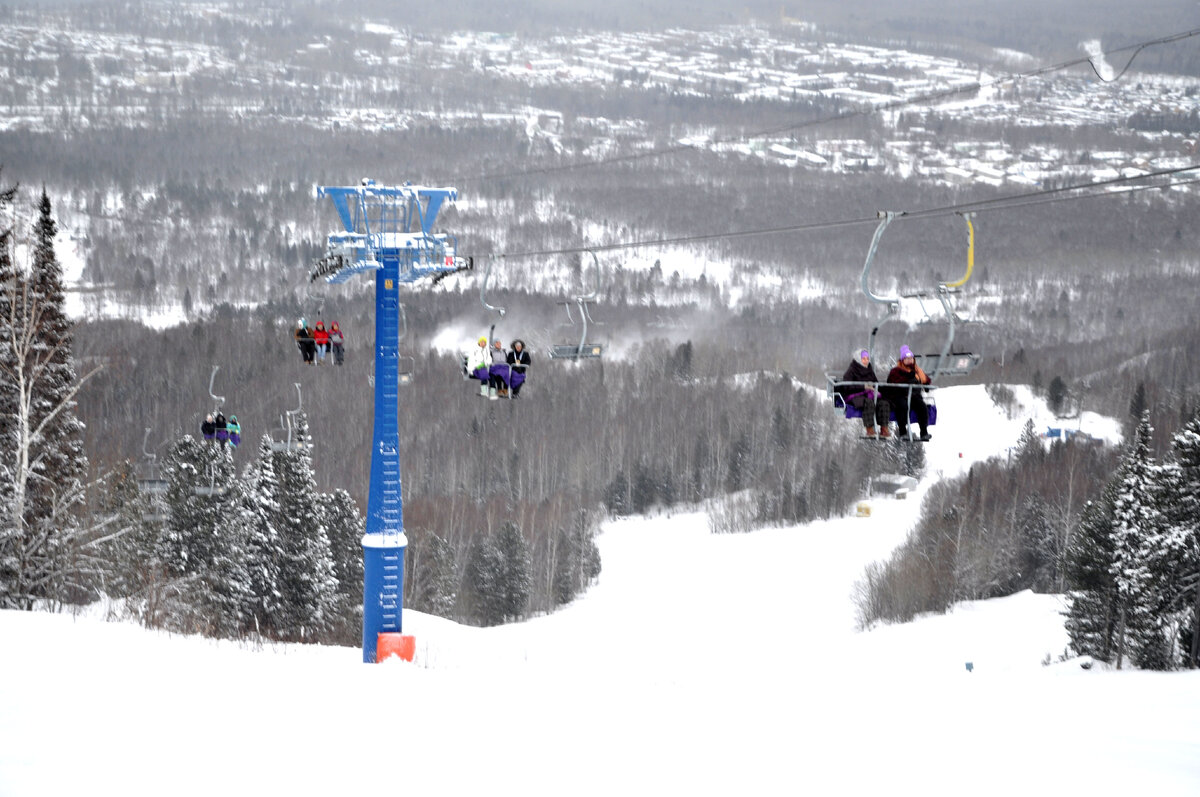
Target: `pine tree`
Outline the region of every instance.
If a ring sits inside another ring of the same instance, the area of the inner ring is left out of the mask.
[[[260,440],[257,462],[246,472],[243,489],[234,520],[246,544],[246,567],[249,589],[246,610],[248,627],[263,635],[274,636],[282,620],[280,616],[282,601],[280,581],[281,563],[285,555],[279,532],[275,525],[279,514],[278,487],[269,435],[264,434]]]
[[[1056,537],[1050,518],[1050,509],[1041,495],[1031,495],[1026,500],[1017,521],[1019,542],[1017,568],[1020,578],[1016,588],[1030,588],[1039,592],[1051,592],[1055,581],[1057,560]]]
[[[1114,559],[1112,510],[1116,497],[1116,482],[1112,481],[1106,487],[1100,499],[1085,505],[1067,551],[1064,565],[1068,586],[1072,589],[1065,625],[1072,649],[1079,655],[1088,655],[1103,661],[1111,661],[1115,651],[1115,637],[1117,610],[1117,589],[1109,567]]]
[[[1016,461],[1023,465],[1035,465],[1043,461],[1045,457],[1045,449],[1031,419],[1028,419],[1023,427],[1015,447],[1016,451]]]
[[[470,620],[485,626],[499,625],[504,619],[504,612],[501,582],[503,566],[503,556],[492,537],[480,534],[475,538],[469,551],[464,577],[464,585],[467,601],[467,615]]]
[[[82,428],[75,415],[75,396],[83,380],[77,380],[73,366],[71,325],[65,314],[61,270],[54,251],[55,227],[47,194],[43,191],[39,219],[33,228],[34,244],[30,274],[24,274],[11,259],[11,230],[0,233],[0,374],[0,476],[3,521],[0,525],[0,606],[30,608],[37,598],[67,598],[67,566],[81,537],[79,513],[84,497],[87,462],[82,447]],[[12,202],[12,189],[0,193],[0,206]]]
[[[568,603],[583,590],[585,586],[599,575],[601,568],[600,554],[595,544],[590,520],[586,511],[581,509],[577,514],[575,523],[568,529],[560,529],[556,537],[553,559],[552,588],[551,598],[555,606]]]
[[[1064,402],[1067,396],[1067,385],[1057,374],[1051,381],[1048,387],[1047,398],[1047,403],[1050,410],[1057,416],[1061,413]]]
[[[31,523],[56,522],[60,528],[77,524],[76,513],[83,501],[83,489],[87,468],[81,423],[76,416],[74,396],[77,382],[72,353],[73,341],[72,323],[66,314],[62,269],[55,252],[56,225],[52,217],[49,197],[43,189],[39,205],[39,216],[34,228],[34,247],[29,296],[33,307],[36,330],[35,355],[40,367],[34,386],[35,394],[31,424],[41,428],[37,441],[38,453],[30,494]]]
[[[497,540],[497,547],[501,555],[501,564],[499,587],[502,615],[505,620],[515,620],[523,616],[527,608],[532,590],[532,565],[526,541],[520,529],[515,523],[508,521],[501,527]]]
[[[250,577],[246,567],[248,556],[243,524],[232,519],[241,500],[230,448],[194,440],[189,434],[177,442],[164,461],[163,473],[168,485],[166,495],[167,517],[155,547],[155,555],[163,564],[165,573],[173,579],[180,599],[169,611],[168,624],[177,629],[227,637],[239,635],[249,619],[246,609],[252,602]]]
[[[308,449],[302,449],[273,452],[279,510],[274,524],[281,538],[284,554],[280,564],[281,619],[278,630],[284,639],[301,640],[316,636],[333,625],[338,587],[329,536],[318,504],[315,478]],[[308,440],[307,416],[299,412],[294,420],[297,440]]]
[[[452,617],[458,594],[458,577],[453,546],[440,536],[430,533],[421,536],[410,557],[418,574],[414,577],[412,605],[416,610],[447,618]]]
[[[1200,667],[1200,414],[1196,414],[1172,439],[1172,460],[1163,470],[1161,479],[1164,517],[1166,528],[1155,564],[1155,571],[1165,582],[1164,590],[1170,602],[1166,610],[1178,612],[1184,650],[1181,657],[1189,667]]]
[[[1128,638],[1132,650],[1137,651],[1157,633],[1158,625],[1155,609],[1161,598],[1156,592],[1151,563],[1155,549],[1161,537],[1161,515],[1158,508],[1157,473],[1151,454],[1152,431],[1147,410],[1137,428],[1131,448],[1118,472],[1118,487],[1113,507],[1114,558],[1109,568],[1117,589],[1118,605],[1117,632],[1117,667],[1121,668]]]
[[[95,541],[96,590],[125,600],[126,611],[149,627],[160,625],[157,616],[166,584],[161,564],[154,555],[161,519],[161,510],[152,497],[140,491],[133,463],[125,462],[113,471],[105,481],[101,494],[100,513],[108,522],[105,536]]]
[[[363,590],[363,556],[362,541],[365,530],[365,522],[350,494],[345,489],[339,489],[331,493],[321,493],[318,497],[318,507],[328,534],[337,587],[334,614],[335,637],[346,642],[354,642],[361,630]]]

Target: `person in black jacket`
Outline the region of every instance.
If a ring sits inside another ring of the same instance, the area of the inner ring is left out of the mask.
[[[859,360],[853,360],[842,377],[842,383],[837,388],[846,404],[862,412],[862,419],[867,437],[876,437],[875,425],[879,425],[879,437],[890,438],[889,421],[890,407],[888,401],[879,394],[878,378],[870,362],[869,350],[864,349],[859,352]]]
[[[919,387],[931,384],[931,379],[916,363],[914,355],[909,346],[905,345],[900,348],[899,362],[889,373],[887,381],[890,385],[884,389],[885,393],[896,408],[897,429],[899,437],[907,438],[910,411],[915,414],[920,432],[920,441],[927,442],[932,439],[928,431],[929,411],[928,406],[924,400],[924,391]],[[892,385],[900,385],[909,387],[896,387]]]
[[[531,363],[531,358],[522,340],[513,340],[512,347],[507,356],[507,361],[510,366],[510,374],[511,398],[517,398],[526,377],[526,369]]]
[[[216,427],[213,416],[210,412],[201,424],[201,430],[204,440],[209,441],[214,440]]]

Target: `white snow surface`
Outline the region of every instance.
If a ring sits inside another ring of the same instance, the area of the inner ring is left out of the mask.
[[[939,390],[941,420],[927,449],[931,472],[908,501],[874,500],[870,518],[848,517],[739,535],[712,535],[702,511],[607,522],[599,538],[604,573],[586,595],[552,615],[481,630],[406,609],[403,628],[417,639],[416,661],[365,665],[357,648],[287,645],[260,647],[164,634],[87,616],[0,611],[0,796],[412,793],[462,795],[774,794],[901,795],[1123,794],[1196,795],[1200,785],[1200,672],[1165,674],[1080,667],[1078,661],[1059,661],[1066,644],[1062,596],[1025,594],[957,605],[951,613],[864,632],[856,630],[851,594],[865,564],[889,555],[918,517],[920,499],[938,475],[951,476],[1013,445],[1027,416],[1041,426],[1048,412],[1028,391],[1017,390],[1024,409],[1010,418],[992,404],[981,386]],[[1085,416],[1078,425],[1097,437],[1110,437],[1117,423]]]

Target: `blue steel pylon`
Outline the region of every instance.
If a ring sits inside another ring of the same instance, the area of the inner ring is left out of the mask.
[[[309,280],[321,278],[330,283],[342,283],[358,273],[376,271],[376,294],[373,444],[364,542],[363,662],[374,663],[379,633],[402,631],[404,555],[407,542],[403,525],[398,426],[398,395],[400,316],[398,284],[469,267],[456,257],[456,240],[450,235],[432,233],[432,225],[445,202],[457,199],[456,189],[413,186],[379,186],[371,179],[354,187],[317,187],[316,197],[329,196],[345,229],[328,235],[328,253],[315,264]]]

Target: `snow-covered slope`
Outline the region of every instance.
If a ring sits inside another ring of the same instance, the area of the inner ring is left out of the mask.
[[[0,795],[425,793],[429,794],[910,794],[1197,793],[1200,780],[1200,675],[1083,670],[1074,662],[1057,663],[1065,645],[1059,597],[1028,594],[957,606],[952,614],[856,633],[851,592],[864,564],[888,554],[915,520],[920,501],[874,501],[872,515],[730,536],[712,536],[701,512],[607,523],[599,540],[605,571],[588,594],[556,614],[505,627],[476,630],[409,610],[404,629],[418,638],[417,662],[364,666],[356,649],[288,645],[262,649],[148,632],[133,626],[44,614],[0,612]],[[942,419],[927,450],[931,467],[948,476],[1012,444],[1025,420],[994,409],[982,388],[963,387],[940,392]]]

